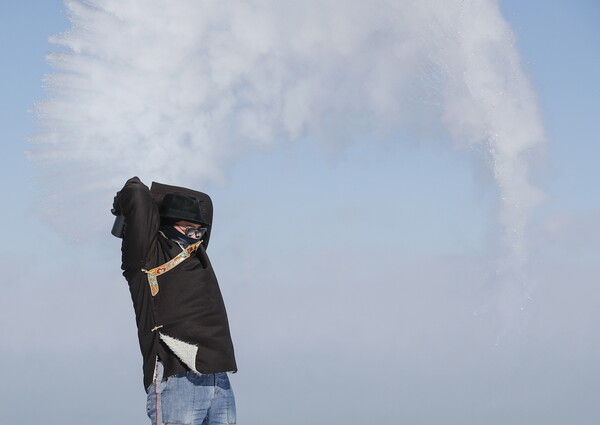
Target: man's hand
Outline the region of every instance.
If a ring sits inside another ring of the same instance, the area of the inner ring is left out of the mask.
[[[116,194],[113,201],[113,206],[111,210],[111,213],[116,216],[122,215],[121,214],[121,212],[119,204],[119,199],[120,191],[116,193]]]

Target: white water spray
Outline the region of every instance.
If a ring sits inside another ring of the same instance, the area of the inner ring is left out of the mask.
[[[500,221],[503,227],[508,253],[502,268],[517,270],[525,259],[524,232],[530,213],[543,197],[530,181],[530,156],[544,144],[543,129],[532,90],[521,68],[512,33],[493,0],[370,0],[235,1],[149,0],[65,0],[72,28],[50,40],[63,48],[47,58],[56,71],[46,77],[47,98],[35,105],[40,124],[30,156],[42,168],[42,181],[55,193],[59,187],[63,194],[44,206],[48,210],[85,195],[105,201],[133,173],[149,179],[187,185],[223,178],[223,168],[231,158],[253,149],[271,148],[311,135],[326,144],[345,145],[348,135],[385,136],[409,127],[427,126],[435,119],[452,134],[457,147],[478,145],[486,148],[501,197]],[[192,154],[197,163],[192,172],[171,165]],[[97,202],[92,208],[106,209]]]

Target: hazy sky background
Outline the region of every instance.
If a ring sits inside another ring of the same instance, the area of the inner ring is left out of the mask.
[[[94,125],[79,127],[71,141],[58,146],[59,166],[38,167],[23,154],[32,147],[25,139],[36,134],[32,106],[45,98],[41,78],[52,71],[44,56],[58,49],[47,38],[70,28],[61,0],[2,2],[2,169],[5,192],[2,213],[7,243],[3,244],[0,308],[0,354],[3,360],[0,408],[7,424],[147,423],[139,350],[129,292],[120,272],[120,242],[110,235],[112,193],[112,183],[139,172],[146,183],[170,177],[165,183],[190,186],[210,193],[215,204],[215,222],[209,250],[228,308],[240,372],[232,376],[240,424],[512,424],[597,424],[600,420],[599,321],[600,199],[597,195],[600,150],[595,124],[599,109],[600,5],[594,1],[499,1],[500,11],[514,32],[522,68],[534,89],[544,127],[546,144],[531,160],[533,184],[545,194],[545,201],[532,211],[523,241],[528,260],[513,274],[502,271],[506,229],[501,222],[502,202],[485,147],[462,147],[456,132],[433,119],[437,111],[419,98],[400,102],[402,121],[395,125],[395,105],[385,108],[385,84],[372,86],[381,95],[368,111],[351,96],[335,101],[299,90],[297,105],[310,104],[286,117],[305,117],[304,133],[297,121],[266,117],[264,127],[248,127],[257,117],[234,113],[217,122],[239,119],[232,128],[214,127],[212,132],[230,143],[207,164],[208,149],[202,156],[192,134],[169,158],[169,172],[159,160],[154,174],[131,161],[139,147],[128,140],[129,126],[101,143],[90,169],[69,167],[70,159],[89,155],[87,141],[95,139]],[[378,71],[396,83],[389,92],[419,95],[440,84],[439,73],[421,73],[423,89],[409,91],[411,70],[384,61]],[[285,82],[289,72],[332,80],[302,62],[289,61],[273,83]],[[439,27],[416,27],[397,34],[423,34],[422,44],[433,40],[443,53],[445,37],[428,36]],[[352,69],[339,85],[342,93],[365,74]],[[449,3],[439,2],[439,18],[454,23]],[[273,33],[257,31],[253,46],[266,46]],[[153,137],[152,114],[138,128],[141,135]],[[250,112],[271,110],[249,93]],[[123,86],[144,92],[145,74]],[[352,31],[336,40],[354,53]],[[89,174],[110,169],[95,187]],[[234,142],[245,133],[251,146],[268,142],[254,149]],[[386,52],[360,50],[365,57],[384,58]],[[246,69],[232,57],[223,69]],[[174,98],[171,111],[195,99]],[[120,36],[118,29],[107,26],[107,38]],[[317,17],[328,13],[306,1]],[[157,131],[170,126],[181,115],[173,115]],[[170,90],[156,86],[159,102]],[[471,17],[474,27],[481,11],[475,7]],[[192,55],[190,70],[203,65]],[[460,70],[440,53],[444,65]],[[127,110],[121,103],[106,114]],[[342,137],[356,137],[351,143],[338,143]],[[343,133],[363,125],[364,132]],[[368,12],[375,24],[382,17]],[[323,124],[331,116],[332,128]]]

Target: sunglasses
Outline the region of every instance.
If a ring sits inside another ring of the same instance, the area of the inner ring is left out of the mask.
[[[205,228],[197,228],[193,226],[189,225],[183,226],[185,225],[178,225],[176,226],[184,229],[184,234],[188,237],[199,239],[204,235],[207,229]]]

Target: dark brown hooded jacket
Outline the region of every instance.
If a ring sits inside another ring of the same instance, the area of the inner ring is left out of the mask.
[[[188,249],[187,259],[184,247],[166,237],[159,231],[160,223],[159,208],[150,191],[137,177],[129,179],[116,198],[115,205],[125,219],[125,229],[122,245],[122,269],[129,286],[135,311],[140,346],[143,358],[144,386],[146,390],[152,382],[156,358],[164,364],[164,378],[190,370],[202,373],[233,372],[237,370],[226,310],[216,277],[205,250],[205,242]]]

